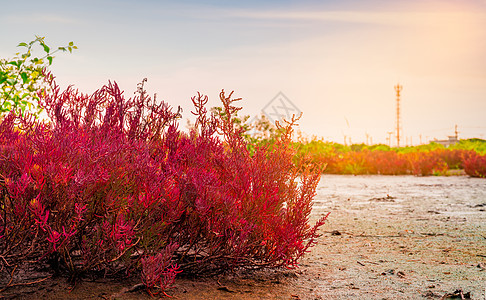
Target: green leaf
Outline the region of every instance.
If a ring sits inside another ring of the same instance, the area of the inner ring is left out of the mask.
[[[31,61],[35,64],[40,65],[44,63],[42,59],[36,58],[35,58]]]
[[[6,101],[4,104],[4,108],[6,111],[10,111],[11,109],[11,105],[10,101]]]
[[[20,42],[22,43],[19,43],[17,47],[28,47],[28,44],[24,42]]]
[[[47,56],[47,60],[49,61],[49,65],[53,65],[52,64],[53,57],[51,56]]]
[[[20,74],[20,75],[22,79],[24,84],[28,83],[29,79],[27,73],[23,72]]]
[[[50,48],[45,44],[43,43],[41,44],[43,47],[45,52],[48,53],[50,52]]]
[[[71,42],[69,42],[69,46],[74,46],[74,44],[71,40]]]
[[[20,98],[17,94],[13,96],[12,99],[15,105],[18,105],[20,101]]]

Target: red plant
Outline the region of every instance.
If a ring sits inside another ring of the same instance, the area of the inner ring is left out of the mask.
[[[405,155],[394,151],[386,151],[377,150],[368,152],[368,156],[369,164],[374,167],[376,174],[389,175],[404,175],[410,173],[410,164]]]
[[[464,168],[463,161],[464,156],[471,152],[475,152],[473,150],[455,149],[438,149],[433,151],[433,154],[434,153],[442,159],[447,164],[449,169],[462,169]]]
[[[181,272],[176,264],[172,264],[174,251],[178,248],[178,244],[170,244],[154,256],[147,256],[141,259],[141,263],[142,267],[141,274],[142,281],[149,291],[153,290],[156,287],[162,290],[162,291],[169,287],[174,283],[176,275]]]
[[[412,171],[414,175],[427,176],[427,175],[440,174],[444,173],[447,169],[447,164],[437,155],[433,152],[424,152],[418,151],[416,152],[411,152],[407,153],[407,156],[410,161],[412,167]]]
[[[366,148],[355,150],[343,150],[343,147],[311,141],[312,142],[301,142],[297,145],[300,151],[298,157],[305,153],[311,157],[313,162],[319,162],[327,166],[323,172],[333,174],[354,174],[352,175],[367,174],[398,175],[414,174],[418,176],[437,175],[445,174],[450,169],[464,168],[464,161],[477,152],[472,150],[454,149],[438,149],[430,151],[422,151],[418,149],[414,149],[408,152],[400,152],[393,150],[370,150]]]
[[[274,144],[257,147],[250,153],[246,142],[231,119],[239,109],[233,105],[235,100],[221,92],[224,114],[209,115],[205,107],[208,98],[199,94],[193,98],[197,119],[195,129],[188,134],[178,131],[177,122],[181,111],[173,112],[165,102],[158,103],[146,96],[142,83],[135,98],[126,100],[115,83],[107,85],[89,97],[69,88],[61,93],[52,76],[48,75],[51,92],[40,95],[42,105],[51,119],[47,122],[11,113],[0,121],[0,246],[1,266],[9,267],[29,258],[47,262],[57,271],[67,271],[73,279],[86,273],[103,270],[106,275],[136,271],[141,272],[142,280],[148,289],[169,287],[177,273],[214,274],[237,268],[294,267],[305,252],[315,243],[318,228],[325,222],[325,216],[313,226],[309,226],[309,216],[316,187],[320,177],[320,167],[302,163],[297,166],[291,163],[295,153],[291,141],[293,120],[287,125],[278,125],[282,133]]]
[[[463,161],[464,169],[466,173],[470,176],[475,177],[479,177],[486,178],[486,155],[480,155],[475,152],[471,151],[471,152],[464,156]]]

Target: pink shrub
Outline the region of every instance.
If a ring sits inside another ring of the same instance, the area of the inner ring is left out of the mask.
[[[175,112],[166,104],[147,97],[141,82],[137,97],[126,100],[116,83],[107,85],[90,96],[81,94],[69,87],[61,93],[52,76],[48,76],[52,92],[40,94],[41,103],[51,120],[43,122],[29,117],[9,114],[0,121],[0,256],[4,257],[0,264],[13,264],[28,259],[47,260],[56,271],[66,270],[73,279],[93,271],[103,270],[106,275],[138,271],[147,288],[167,288],[180,271],[195,274],[214,274],[238,268],[293,267],[315,242],[318,228],[325,222],[323,217],[313,227],[308,224],[316,187],[320,177],[319,166],[291,163],[295,153],[291,145],[292,123],[278,126],[283,133],[273,145],[256,147],[250,154],[246,142],[231,120],[239,108],[233,106],[234,99],[221,93],[224,115],[209,115],[206,109],[207,98],[199,94],[193,98],[196,129],[187,134],[178,130],[179,111]]]
[[[446,163],[434,152],[426,152],[419,151],[415,152],[410,152],[406,154],[406,155],[410,162],[412,169],[412,174],[420,176],[426,176],[436,174],[441,174],[445,173],[448,168]]]
[[[179,268],[176,263],[175,265],[172,264],[174,251],[178,248],[178,244],[170,244],[161,251],[154,256],[146,256],[142,258],[141,263],[142,267],[141,274],[142,281],[149,290],[149,291],[156,287],[157,287],[163,290],[170,286],[174,283],[176,275],[182,271],[178,271]]]
[[[463,157],[463,163],[465,172],[470,176],[475,177],[480,177],[485,178],[486,176],[486,155],[481,155],[475,152],[472,152],[472,151]]]

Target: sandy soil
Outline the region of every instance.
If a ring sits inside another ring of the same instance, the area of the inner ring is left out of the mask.
[[[459,299],[451,296],[457,290],[461,290],[465,298],[486,300],[486,180],[465,177],[359,176],[326,176],[321,181],[315,201],[313,220],[327,212],[331,212],[328,223],[322,228],[319,244],[302,260],[298,270],[274,270],[243,274],[221,276],[216,278],[178,279],[174,287],[166,292],[174,299],[385,299]],[[4,299],[154,299],[140,290],[128,291],[137,281],[116,282],[103,280],[81,282],[71,291],[65,280],[61,279],[48,279],[33,285],[12,287],[0,294]]]

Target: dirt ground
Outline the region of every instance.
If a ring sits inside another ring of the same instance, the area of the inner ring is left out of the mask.
[[[325,175],[321,181],[315,201],[312,221],[327,212],[331,212],[327,224],[322,228],[319,242],[303,260],[297,270],[274,270],[209,278],[190,279],[178,278],[174,287],[166,292],[173,299],[443,299],[459,299],[464,298],[486,300],[486,180],[464,177],[436,177],[334,176]],[[36,284],[12,287],[0,294],[2,299],[154,299],[141,290],[129,291],[136,281],[115,282],[104,280],[79,282],[72,291],[64,279],[46,279]]]

